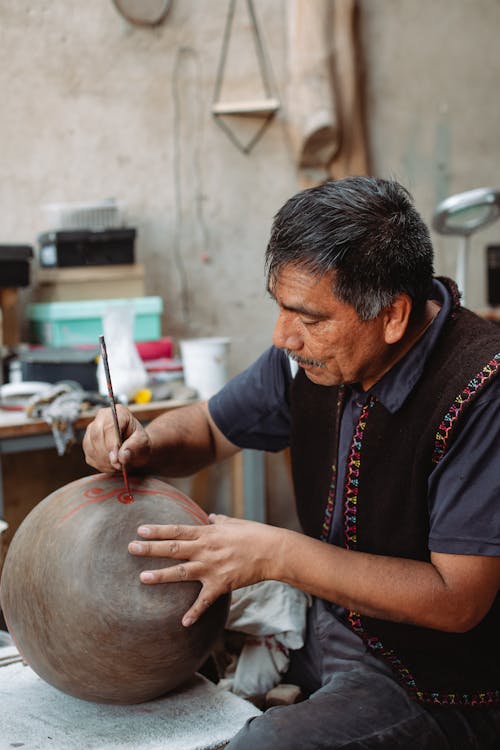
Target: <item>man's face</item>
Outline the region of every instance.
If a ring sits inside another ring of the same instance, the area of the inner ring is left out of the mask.
[[[389,350],[384,337],[384,319],[382,314],[370,321],[361,321],[353,307],[340,301],[332,291],[335,272],[319,278],[296,266],[289,265],[284,267],[269,291],[279,306],[279,315],[273,335],[273,342],[276,347],[287,350],[303,369],[310,380],[318,384],[326,386],[353,383],[359,383],[366,390],[386,372]]]

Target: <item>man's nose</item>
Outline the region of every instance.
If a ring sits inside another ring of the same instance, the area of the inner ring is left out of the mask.
[[[291,351],[295,351],[299,350],[302,344],[301,339],[297,332],[296,327],[293,321],[287,312],[280,313],[276,322],[273,334],[273,342],[276,347],[282,349],[287,349]]]

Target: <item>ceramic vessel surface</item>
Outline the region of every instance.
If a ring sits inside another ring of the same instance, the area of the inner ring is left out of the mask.
[[[181,619],[198,594],[201,585],[194,581],[151,585],[142,584],[138,578],[141,570],[165,567],[178,561],[135,557],[128,552],[128,543],[137,537],[137,527],[144,523],[167,524],[204,524],[209,522],[203,510],[182,492],[157,478],[129,478],[134,502],[127,502],[122,476],[98,474],[65,485],[38,504],[24,520],[13,538],[5,560],[0,589],[2,609],[10,632],[26,661],[39,676],[62,691],[87,700],[115,703],[137,703],[158,697],[182,684],[204,663],[224,626],[229,600],[227,595],[216,601],[199,621],[189,628],[182,627]]]

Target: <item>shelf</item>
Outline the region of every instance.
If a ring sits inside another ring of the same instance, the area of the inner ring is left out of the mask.
[[[215,115],[228,115],[251,116],[257,117],[260,116],[268,116],[278,110],[280,106],[278,99],[274,98],[234,102],[217,102],[212,105],[212,113]]]

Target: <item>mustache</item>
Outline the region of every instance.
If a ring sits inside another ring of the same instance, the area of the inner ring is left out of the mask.
[[[285,352],[291,359],[299,364],[320,368],[324,368],[325,364],[321,361],[304,358],[300,357],[292,352],[286,348]]]

